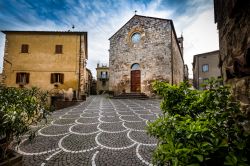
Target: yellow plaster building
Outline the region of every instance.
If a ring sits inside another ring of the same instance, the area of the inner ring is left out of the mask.
[[[101,65],[97,64],[96,73],[97,73],[97,77],[96,88],[97,94],[101,94],[105,92],[108,92],[109,90],[109,67],[108,67],[104,65],[100,66]]]
[[[66,91],[71,88],[75,91],[78,99],[83,94],[85,94],[86,89],[86,62],[88,58],[87,49],[87,32],[68,32],[46,31],[2,31],[6,36],[3,67],[3,84],[8,87],[32,87],[34,86],[49,91],[56,87]]]

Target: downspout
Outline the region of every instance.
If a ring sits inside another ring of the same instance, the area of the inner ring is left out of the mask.
[[[197,83],[198,81],[197,89],[200,89],[199,80],[199,68],[200,70],[199,66],[200,68],[199,63],[199,56],[197,56],[197,60],[198,72]]]
[[[171,27],[171,85],[173,85],[173,48],[172,43],[173,45],[172,36],[172,25]]]
[[[80,38],[80,43],[79,56],[79,68],[78,81],[78,96],[77,94],[78,98],[77,96],[78,100],[80,96],[80,83],[81,79],[80,81],[81,77],[81,34],[79,34]]]

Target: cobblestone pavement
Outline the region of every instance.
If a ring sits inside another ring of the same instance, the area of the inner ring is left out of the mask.
[[[154,121],[161,113],[159,106],[160,100],[133,100],[125,99],[121,100],[115,99],[109,99],[103,96],[91,96],[87,100],[79,105],[65,109],[59,110],[52,114],[52,121],[45,126],[34,126],[33,128],[38,130],[38,134],[32,142],[28,141],[28,138],[23,140],[18,149],[19,153],[24,154],[24,165],[31,166],[58,165],[72,165],[113,166],[129,166],[152,165],[151,162],[152,153],[156,146],[157,140],[148,136],[145,128],[150,121]]]

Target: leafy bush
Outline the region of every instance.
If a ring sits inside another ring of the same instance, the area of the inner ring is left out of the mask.
[[[185,166],[190,165],[194,166],[205,165],[249,165],[250,163],[248,158],[250,155],[250,140],[249,133],[246,132],[241,125],[245,118],[240,111],[239,104],[233,100],[228,87],[220,86],[218,81],[211,80],[208,85],[208,89],[203,91],[191,90],[187,83],[183,83],[179,86],[172,86],[166,83],[160,82],[155,82],[153,86],[157,93],[163,97],[161,108],[163,112],[163,116],[162,116],[154,122],[150,123],[148,129],[149,134],[158,138],[158,145],[153,155],[155,164],[162,165],[168,164],[178,166],[176,165]]]
[[[24,88],[9,88],[1,87],[0,90],[0,138],[4,138],[4,142],[2,142],[0,146],[0,150],[1,154],[0,159],[6,158],[6,152],[10,147],[11,142],[15,139],[20,140],[20,136],[29,131],[29,126],[33,123],[38,121],[45,116],[48,112],[50,107],[47,102],[48,93],[42,91],[37,88],[28,89]]]

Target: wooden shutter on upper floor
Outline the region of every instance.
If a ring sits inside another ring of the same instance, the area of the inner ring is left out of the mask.
[[[62,54],[63,48],[63,46],[61,45],[56,45],[55,48],[55,53],[60,54]]]
[[[21,53],[28,53],[29,47],[29,45],[27,44],[22,44],[21,47]]]

